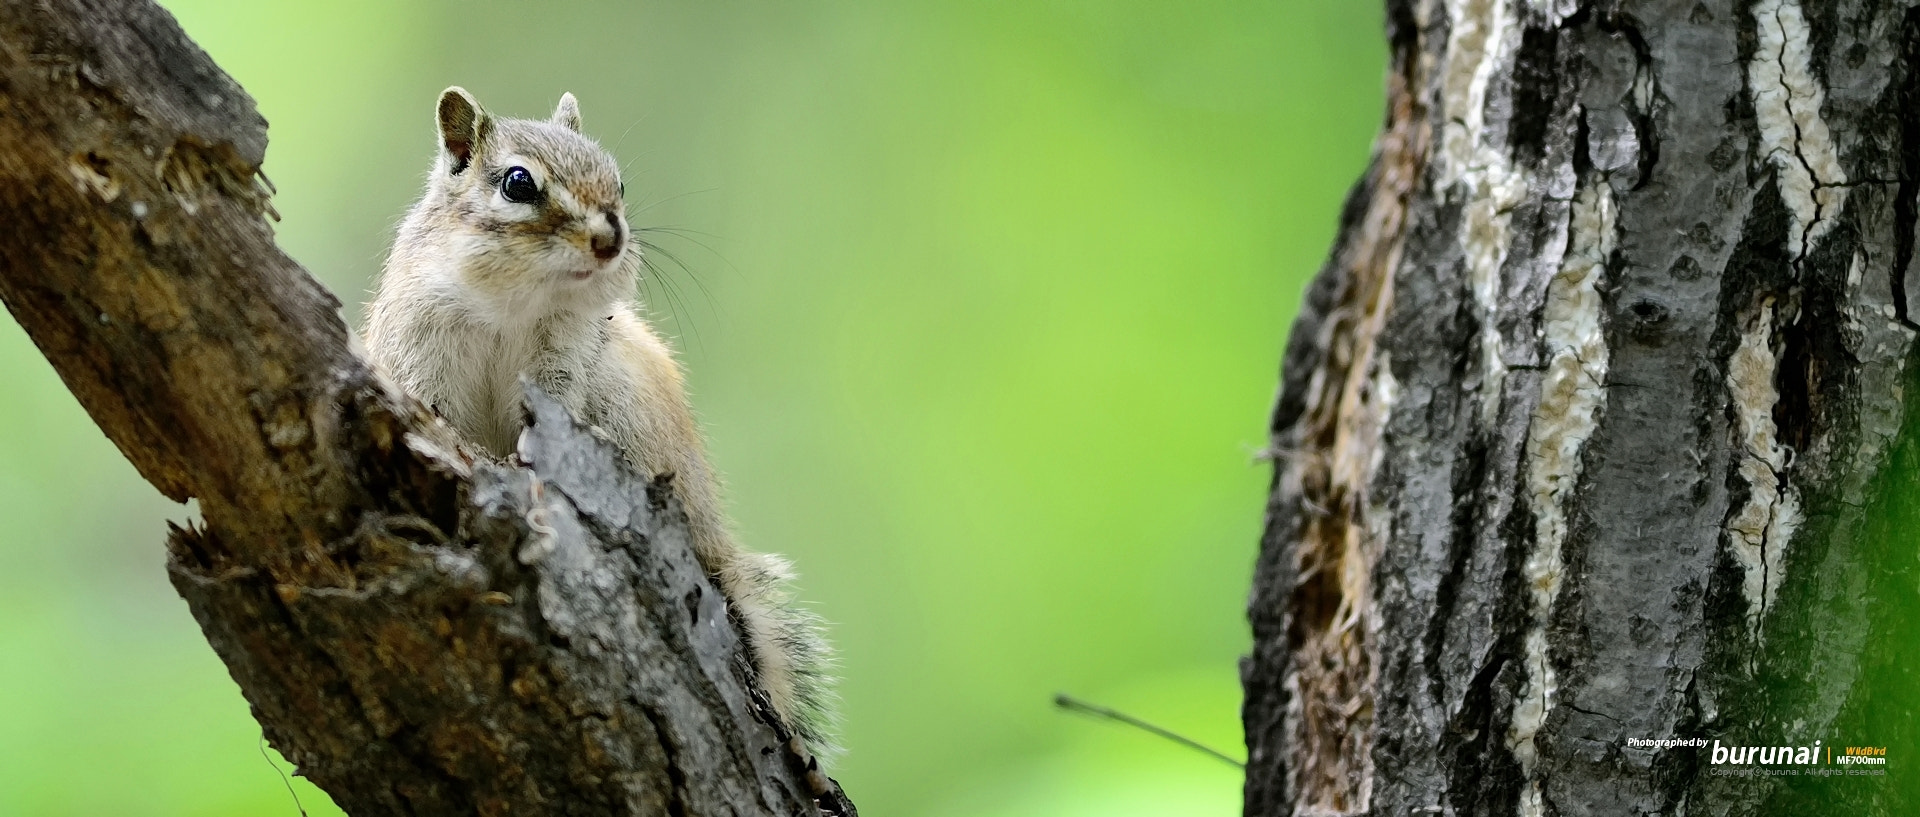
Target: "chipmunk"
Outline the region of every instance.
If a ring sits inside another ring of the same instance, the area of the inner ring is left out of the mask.
[[[786,560],[740,549],[723,514],[719,478],[709,463],[685,391],[682,373],[667,344],[636,311],[635,289],[645,262],[626,222],[620,169],[610,153],[582,134],[578,103],[569,92],[546,121],[490,116],[462,87],[444,90],[436,106],[440,147],[424,194],[404,218],[367,315],[363,341],[373,364],[488,454],[503,458],[513,451],[524,422],[519,377],[526,376],[616,443],[633,467],[650,477],[671,473],[670,484],[687,515],[694,551],[727,598],[761,684],[781,718],[816,754],[830,754],[832,718],[826,668],[830,657],[818,617],[795,606],[785,587],[792,573]]]

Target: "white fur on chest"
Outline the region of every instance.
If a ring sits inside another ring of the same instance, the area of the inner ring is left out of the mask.
[[[422,380],[436,384],[433,394],[425,395],[440,413],[461,432],[495,456],[504,456],[511,451],[523,423],[519,382],[523,374],[531,378],[539,347],[528,332],[504,332],[486,325],[461,321],[431,333],[437,348],[425,354],[420,362]]]
[[[472,310],[455,308],[421,320],[410,333],[418,340],[401,366],[406,385],[429,403],[466,436],[494,456],[503,457],[512,451],[524,423],[522,403],[522,377],[540,384],[579,416],[586,408],[573,384],[592,377],[604,343],[599,323],[605,319],[594,314],[566,311],[509,323],[482,319]],[[503,313],[488,309],[485,314],[497,316]]]

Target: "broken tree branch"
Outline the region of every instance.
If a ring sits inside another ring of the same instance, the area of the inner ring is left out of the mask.
[[[335,298],[273,245],[269,191],[259,175],[266,126],[247,95],[150,2],[0,0],[0,296],[95,421],[148,481],[175,501],[198,498],[205,526],[173,530],[168,547],[172,580],[252,705],[269,741],[351,814],[851,814],[839,790],[794,752],[749,679],[725,605],[688,548],[683,519],[661,485],[647,485],[554,403],[534,393],[519,467],[469,461],[442,424],[375,375],[351,349]]]

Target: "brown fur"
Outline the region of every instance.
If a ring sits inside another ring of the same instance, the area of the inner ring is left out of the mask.
[[[696,554],[720,585],[745,636],[759,680],[787,725],[819,753],[830,752],[831,700],[826,670],[830,660],[817,617],[796,607],[785,587],[792,574],[784,559],[738,548],[723,512],[719,479],[708,462],[677,363],[664,340],[641,318],[631,299],[644,262],[626,224],[618,166],[605,150],[581,134],[578,105],[568,93],[548,122],[489,116],[463,89],[449,88],[437,106],[441,147],[424,195],[404,219],[368,313],[365,344],[376,367],[438,412],[470,441],[497,458],[512,453],[522,426],[519,377],[527,376],[617,443],[633,465],[650,476],[667,475],[687,514]],[[529,203],[511,203],[501,191],[502,180],[517,166],[534,177],[541,194]],[[622,247],[614,258],[599,260],[592,250],[595,239]]]

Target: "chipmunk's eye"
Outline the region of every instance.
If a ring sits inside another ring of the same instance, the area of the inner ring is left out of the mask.
[[[619,185],[619,195],[624,199],[625,191],[625,186],[623,181]]]
[[[540,192],[530,173],[524,168],[516,166],[509,169],[501,182],[501,193],[508,201],[516,203],[532,203],[538,199]]]

